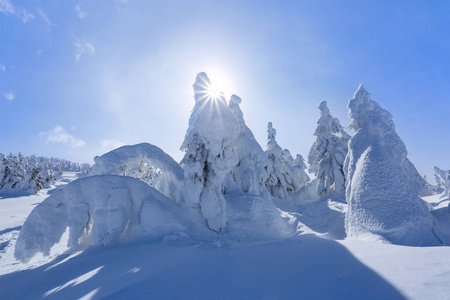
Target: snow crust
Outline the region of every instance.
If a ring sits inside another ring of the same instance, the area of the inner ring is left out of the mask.
[[[178,163],[161,149],[149,143],[142,143],[140,144],[123,146],[109,152],[99,157],[94,158],[95,163],[92,168],[91,175],[121,175],[128,176],[140,179],[156,189],[163,194],[176,202],[182,202],[184,198],[183,191],[183,171]]]
[[[396,244],[422,246],[429,246],[442,244],[433,219],[426,204],[419,198],[418,194],[422,189],[422,181],[418,180],[417,172],[412,164],[406,157],[407,153],[405,145],[395,131],[392,115],[372,100],[370,95],[361,84],[353,98],[349,102],[348,107],[352,126],[356,131],[349,143],[349,150],[345,164],[347,183],[346,195],[348,206],[345,222],[347,237],[365,237],[369,235],[378,235],[382,240]]]
[[[79,179],[56,191],[34,208],[25,222],[20,232],[15,248],[15,258],[25,263],[38,253],[48,255],[52,246],[59,242],[64,232],[69,229],[68,247],[73,248],[80,245],[109,245],[117,243],[124,239],[146,233],[156,236],[183,229],[183,225],[188,218],[179,204],[175,203],[142,181],[129,177],[109,175],[104,175]]]

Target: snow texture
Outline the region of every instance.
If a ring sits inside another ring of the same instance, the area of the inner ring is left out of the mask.
[[[109,152],[99,157],[94,158],[95,163],[90,174],[93,175],[121,175],[128,176],[140,179],[156,189],[163,194],[176,202],[183,202],[183,171],[178,163],[161,149],[149,143],[142,143],[134,145],[123,146]]]
[[[406,157],[407,153],[405,145],[395,131],[392,115],[372,100],[370,95],[361,84],[353,98],[349,102],[348,107],[352,126],[356,131],[354,135],[349,142],[349,150],[345,164],[347,179],[346,195],[348,206],[345,223],[347,236],[363,238],[377,236],[382,240],[396,244],[422,246],[441,245],[442,243],[436,228],[433,218],[424,202],[418,196],[419,190],[415,176],[417,172],[412,164]]]
[[[236,146],[236,150],[239,161],[232,171],[232,175],[234,180],[241,190],[246,193],[258,195],[265,197],[271,197],[265,185],[265,183],[269,175],[268,172],[269,161],[263,150],[255,138],[251,130],[247,126],[244,120],[242,111],[240,107],[241,99],[237,95],[232,95],[229,102],[229,106],[236,118],[240,127],[240,132],[235,142]]]
[[[193,86],[195,95],[195,105],[189,120],[189,125],[181,150],[186,152],[181,164],[184,170],[185,184],[185,202],[192,210],[200,210],[210,229],[217,232],[222,232],[226,225],[226,206],[223,194],[223,184],[227,174],[238,164],[238,157],[234,143],[240,131],[240,126],[222,94],[216,97],[209,94],[210,81],[206,73],[199,73]]]
[[[282,149],[278,144],[276,140],[276,129],[272,127],[272,122],[268,122],[268,138],[267,149],[265,152],[270,163],[268,167],[269,176],[266,182],[267,188],[272,196],[282,199],[287,199],[295,192],[299,190],[307,184],[309,180],[309,176],[304,171],[306,167],[303,157],[301,155],[297,155],[295,161],[287,149]]]
[[[68,247],[72,248],[81,245],[109,245],[114,244],[124,239],[147,233],[154,236],[160,236],[183,229],[183,221],[189,217],[182,215],[186,210],[140,180],[128,177],[109,175],[103,175],[79,179],[56,191],[33,209],[22,228],[15,247],[15,258],[23,262],[27,262],[38,253],[49,254],[52,247],[59,242],[64,232],[69,229]]]
[[[338,119],[331,116],[325,100],[319,105],[320,117],[317,123],[317,127],[314,133],[316,139],[308,154],[309,172],[314,174],[318,180],[317,189],[317,194],[321,196],[330,192],[345,193],[345,177],[343,168],[344,162],[348,149],[348,141],[350,137],[340,123]]]

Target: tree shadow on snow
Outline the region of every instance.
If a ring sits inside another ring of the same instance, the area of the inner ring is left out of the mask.
[[[113,299],[149,298],[154,299],[344,299],[406,299],[403,295],[376,273],[360,262],[342,245],[334,241],[307,235],[298,239],[255,244],[220,244],[186,245],[139,243],[110,247],[91,248],[67,261],[62,261],[65,256],[38,268],[0,276],[0,299],[35,299],[45,297],[45,299],[76,299],[88,295],[95,299],[106,297]]]

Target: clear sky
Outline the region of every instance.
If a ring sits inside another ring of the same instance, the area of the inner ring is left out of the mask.
[[[249,1],[110,0],[106,1],[26,1],[0,0],[0,151],[66,158],[78,162],[93,162],[92,158],[120,145],[147,142],[157,145],[178,160],[183,158],[179,148],[183,140],[194,103],[192,85],[198,72],[205,71],[213,82],[223,86],[225,95],[238,94],[243,100],[242,107],[246,122],[265,149],[267,122],[271,121],[278,132],[277,139],[281,147],[306,156],[314,140],[313,134],[319,114],[317,108],[321,101],[327,100],[332,114],[340,119],[344,126],[349,124],[346,105],[361,82],[371,94],[374,100],[393,114],[398,133],[406,144],[410,158],[421,173],[431,176],[433,164],[450,170],[449,138],[450,85],[450,1]]]

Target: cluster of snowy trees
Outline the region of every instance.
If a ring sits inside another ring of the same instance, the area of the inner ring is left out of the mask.
[[[80,172],[81,176],[86,176],[90,170],[90,165],[74,163],[64,159],[54,158],[38,157],[33,155],[26,157],[19,153],[17,156],[11,153],[7,155],[0,154],[0,190],[25,190],[36,193],[41,189],[49,187],[57,180],[61,178],[63,171]]]
[[[95,163],[89,176],[69,184],[59,192],[49,197],[33,211],[23,228],[16,245],[16,257],[26,262],[34,252],[46,253],[59,239],[68,226],[70,230],[70,244],[74,246],[84,240],[99,244],[109,244],[127,236],[148,230],[150,234],[173,232],[179,234],[189,229],[192,234],[208,238],[214,233],[225,234],[235,231],[238,237],[256,236],[263,231],[280,236],[295,233],[295,216],[280,210],[277,205],[288,203],[299,204],[303,201],[345,197],[348,207],[345,216],[345,228],[347,237],[379,240],[394,244],[424,246],[443,244],[438,228],[426,204],[420,197],[436,191],[420,175],[407,156],[406,146],[396,132],[392,115],[380,106],[361,85],[348,103],[349,115],[354,133],[351,137],[337,119],[332,116],[325,101],[319,104],[320,116],[314,133],[316,139],[308,155],[309,169],[299,153],[295,158],[276,142],[276,130],[269,121],[267,130],[268,136],[266,151],[261,147],[246,124],[240,106],[242,100],[234,94],[227,102],[223,94],[213,95],[209,93],[210,81],[206,73],[199,73],[193,86],[195,103],[181,150],[186,153],[180,164],[156,146],[147,143],[121,147],[94,159]],[[436,180],[448,196],[450,188],[450,172],[435,168]],[[33,160],[30,169],[21,173],[36,179],[44,168]],[[7,170],[18,170],[24,158],[10,158],[13,166]],[[47,172],[56,171],[48,162]],[[306,168],[315,177],[311,180],[306,173]],[[35,240],[34,236],[49,236],[42,240]],[[7,183],[10,188],[16,181],[8,179]],[[46,225],[38,223],[47,215]],[[57,233],[53,231],[53,224],[57,224]]]

